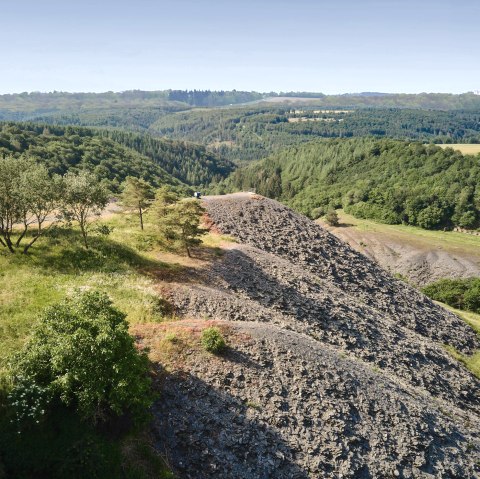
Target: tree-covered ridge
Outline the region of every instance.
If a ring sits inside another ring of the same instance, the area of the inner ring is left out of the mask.
[[[75,172],[84,169],[91,171],[100,179],[108,181],[110,188],[114,191],[118,191],[119,185],[128,176],[142,178],[157,186],[165,183],[178,186],[182,183],[197,186],[207,184],[214,180],[226,176],[231,170],[231,165],[216,159],[213,155],[206,153],[203,147],[179,142],[150,139],[146,136],[141,136],[119,132],[67,126],[67,127],[18,123],[2,123],[0,127],[0,157],[32,157],[46,166],[51,174],[55,173],[63,175],[69,171]]]
[[[4,123],[0,125],[0,157],[29,157],[46,166],[50,174],[58,174],[63,175],[69,172],[77,172],[81,170],[87,170],[94,173],[96,177],[107,182],[112,191],[117,191],[121,182],[128,176],[134,176],[144,178],[156,185],[165,183],[179,186],[180,182],[169,174],[159,165],[135,151],[117,143],[111,139],[103,137],[88,129],[71,127],[51,127],[29,124]]]
[[[480,142],[480,109],[476,111],[442,111],[387,109],[331,110],[271,108],[273,107],[258,107],[183,111],[162,116],[149,127],[149,133],[176,139],[182,139],[205,144],[213,151],[226,158],[233,160],[253,160],[262,158],[282,148],[311,140],[316,137],[327,138],[342,138],[370,136],[412,139],[442,143],[469,142]]]
[[[358,139],[318,141],[287,149],[277,153],[266,159],[238,170],[232,174],[227,183],[228,188],[246,190],[254,187],[258,193],[284,201],[299,210],[312,216],[324,214],[329,207],[343,207],[349,212],[359,217],[369,218],[388,223],[402,223],[428,228],[451,227],[457,225],[468,228],[477,227],[480,217],[480,156],[465,156],[451,149],[444,150],[434,145],[424,145],[420,143],[385,139],[365,138]]]
[[[159,108],[167,111],[187,109],[193,106],[211,107],[242,103],[262,99],[266,95],[255,92],[233,91],[170,90],[156,91],[131,90],[122,92],[84,93],[52,92],[47,93],[39,92],[0,95],[0,119],[7,120],[28,120],[36,116],[60,113],[81,113],[86,110],[97,110],[101,115],[104,110],[129,109],[146,109]]]
[[[170,174],[184,183],[193,186],[206,186],[213,182],[217,182],[226,177],[234,170],[234,164],[210,152],[203,146],[186,142],[155,138],[151,136],[136,134],[118,130],[102,130],[97,132],[111,139],[120,144],[132,149],[154,161]]]
[[[480,109],[480,96],[473,93],[456,94],[436,93],[405,94],[369,93],[361,93],[333,95],[311,92],[273,92],[265,93],[241,91],[177,90],[150,91],[134,90],[119,92],[87,93],[51,92],[47,93],[39,92],[0,95],[0,119],[9,120],[20,120],[31,119],[33,114],[39,115],[57,112],[79,112],[90,109],[157,108],[187,109],[195,106],[206,107],[226,106],[255,101],[274,102],[278,104],[301,106],[313,106],[333,108],[341,107],[356,108],[406,108],[443,110]]]

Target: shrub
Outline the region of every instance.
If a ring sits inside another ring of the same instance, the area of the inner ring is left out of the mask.
[[[458,309],[463,309],[474,312],[480,313],[480,278],[470,278],[466,279],[443,279],[428,285],[421,290],[432,299],[445,303]]]
[[[219,354],[225,349],[226,345],[224,338],[219,329],[215,327],[210,327],[202,331],[201,342],[204,349],[209,352],[215,354]]]
[[[326,222],[331,226],[338,226],[339,224],[339,219],[338,215],[335,210],[332,209],[328,211],[325,217]]]
[[[92,423],[128,413],[135,419],[143,417],[150,404],[150,382],[147,376],[148,362],[147,357],[136,350],[133,338],[129,334],[125,314],[116,309],[106,295],[96,292],[85,292],[52,307],[43,314],[24,348],[10,363],[13,389],[10,395],[18,419],[30,418],[38,421],[43,412],[58,403],[75,411],[81,417]]]

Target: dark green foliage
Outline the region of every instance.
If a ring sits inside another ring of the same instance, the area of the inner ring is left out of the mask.
[[[147,357],[136,350],[133,338],[129,335],[125,315],[113,307],[106,295],[87,291],[50,308],[43,314],[22,351],[12,358],[9,372],[10,382],[5,384],[0,392],[0,454],[7,477],[28,478],[78,478],[89,477],[103,479],[123,477],[128,478],[144,477],[139,470],[134,474],[125,469],[120,445],[122,439],[135,423],[143,423],[152,400]],[[10,390],[8,399],[3,392]]]
[[[46,166],[51,174],[55,173],[63,175],[69,172],[90,171],[100,180],[104,181],[112,191],[117,192],[121,182],[128,176],[133,176],[147,179],[157,186],[166,183],[179,186],[180,183],[154,162],[133,150],[101,136],[92,130],[73,127],[59,127],[24,124],[5,123],[0,125],[0,156],[29,157]]]
[[[206,186],[213,182],[218,181],[226,177],[234,170],[234,166],[230,161],[224,160],[208,151],[202,146],[182,141],[175,141],[155,138],[148,135],[141,135],[115,130],[105,130],[97,132],[103,136],[107,136],[116,142],[134,150],[152,160],[167,172],[187,185]]]
[[[467,279],[442,279],[423,288],[422,291],[432,299],[445,303],[455,308],[474,312],[480,314],[480,278],[471,278]]]
[[[465,156],[450,149],[443,150],[435,146],[396,140],[359,139],[319,141],[284,150],[266,159],[238,170],[232,174],[226,184],[228,189],[247,190],[254,188],[260,194],[282,200],[305,214],[317,216],[321,209],[344,207],[347,212],[361,218],[367,218],[390,224],[401,223],[428,228],[452,227],[456,225],[476,227],[480,216],[480,162],[477,156]]]
[[[154,212],[161,234],[170,244],[177,245],[190,257],[192,247],[201,244],[201,236],[208,231],[200,227],[201,218],[205,211],[199,201],[191,199],[183,200],[169,205],[163,206],[165,199],[165,195],[159,195],[154,206]]]
[[[317,110],[313,109],[294,110],[263,105],[258,107],[200,110],[193,110],[174,113],[161,117],[149,127],[149,133],[206,144],[210,150],[226,158],[236,161],[241,160],[258,160],[287,146],[303,143],[317,137],[326,138],[344,138],[364,136],[403,138],[442,143],[480,142],[480,116],[479,109],[471,111],[447,111],[384,109],[361,109],[346,111]]]
[[[218,328],[214,327],[210,327],[202,330],[201,341],[202,345],[205,350],[213,354],[219,354],[225,349],[226,345],[225,341],[221,332]]]
[[[114,193],[118,192],[120,183],[128,176],[142,178],[157,187],[166,183],[186,192],[187,188],[181,183],[199,186],[206,185],[213,181],[226,177],[233,169],[233,164],[218,159],[203,147],[182,142],[154,139],[148,136],[121,132],[74,127],[64,127],[16,123],[2,123],[0,127],[0,158],[6,156],[23,157],[27,156],[45,165],[51,174],[56,173],[63,175],[67,172],[77,172],[85,169],[95,174],[98,179],[103,180]]]

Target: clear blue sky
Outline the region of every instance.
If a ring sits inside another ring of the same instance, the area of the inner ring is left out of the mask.
[[[462,92],[480,89],[480,0],[146,0],[6,0],[0,2],[0,93],[31,91],[118,91],[130,89],[227,89],[269,91],[319,91],[327,93],[370,91],[401,92]]]

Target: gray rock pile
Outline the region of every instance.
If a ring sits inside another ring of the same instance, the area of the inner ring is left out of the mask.
[[[480,478],[480,381],[446,352],[445,344],[467,355],[480,347],[474,331],[452,314],[439,307],[407,285],[392,278],[385,271],[317,225],[276,202],[264,198],[227,196],[206,201],[209,216],[221,232],[236,237],[240,242],[190,284],[175,287],[171,298],[179,313],[191,318],[211,318],[232,329],[229,351],[221,358],[198,354],[190,357],[187,374],[179,370],[166,378],[163,395],[155,410],[161,439],[160,445],[181,477],[190,478],[455,478]]]

